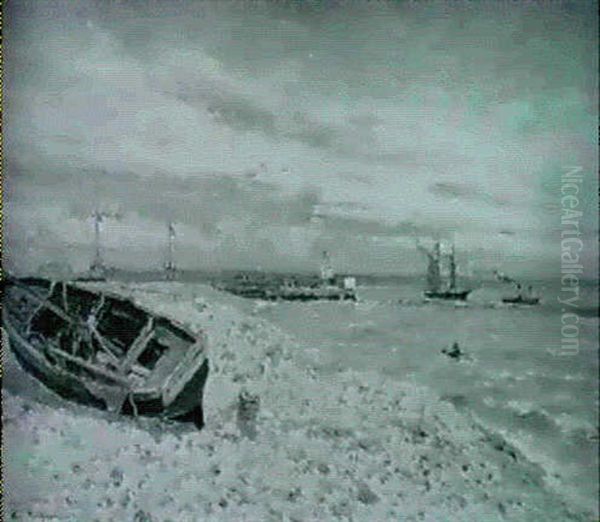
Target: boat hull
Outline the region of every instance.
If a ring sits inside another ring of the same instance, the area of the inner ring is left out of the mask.
[[[152,417],[161,417],[173,420],[191,421],[200,427],[204,426],[203,405],[203,392],[209,372],[208,360],[205,360],[195,374],[185,385],[172,402],[165,404],[163,396],[159,393],[151,394],[134,394],[123,403],[121,413],[125,415],[142,415]]]
[[[460,301],[466,301],[468,297],[472,290],[465,290],[463,291],[425,291],[424,296],[429,299],[449,300]]]
[[[277,296],[278,299],[289,301],[310,301],[321,300],[338,301],[347,300],[356,301],[356,296],[352,293],[346,293],[338,292],[340,293],[321,294],[311,293],[307,293],[285,294]]]
[[[5,313],[3,313],[3,327],[8,337],[8,343],[11,351],[22,369],[58,395],[65,399],[101,409],[108,409],[106,402],[87,389],[80,380],[51,364],[34,348],[22,337],[18,334]]]
[[[539,304],[540,300],[539,298],[526,298],[516,297],[514,298],[504,298],[503,297],[502,302],[506,304],[512,304],[531,305],[535,305]]]
[[[291,290],[267,289],[257,287],[245,288],[225,287],[224,290],[239,296],[246,298],[273,301],[281,300],[286,301],[315,301],[319,300],[334,301],[349,300],[356,301],[356,297],[355,292],[336,288],[335,289],[301,288]]]

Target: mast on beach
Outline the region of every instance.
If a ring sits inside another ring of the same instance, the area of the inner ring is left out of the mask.
[[[175,244],[175,238],[176,234],[173,222],[169,221],[167,225],[168,238],[167,253],[165,265],[165,276],[167,280],[171,280],[175,279],[177,270],[174,258]]]
[[[95,276],[104,276],[107,270],[102,253],[103,255],[101,244],[101,224],[108,218],[119,219],[119,214],[113,213],[115,214],[100,211],[97,209],[91,214],[94,222],[94,239],[95,251],[94,258],[90,266],[90,273]]]
[[[104,269],[104,263],[103,263],[101,247],[100,242],[100,225],[103,220],[103,216],[100,212],[96,210],[92,215],[94,222],[94,226],[95,238],[94,236],[95,253],[94,258],[90,267],[90,271],[100,271]]]

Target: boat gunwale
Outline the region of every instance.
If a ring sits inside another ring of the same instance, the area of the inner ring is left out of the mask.
[[[91,281],[87,282],[81,281],[64,281],[64,285],[71,285],[77,288],[96,294],[103,294],[110,298],[114,299],[121,302],[129,302],[139,310],[156,319],[162,319],[168,322],[177,329],[181,330],[181,332],[193,338],[194,341],[185,341],[191,344],[195,344],[195,338],[204,333],[203,329],[196,330],[182,323],[168,314],[157,313],[151,310],[145,305],[139,303],[132,294],[127,296],[112,288],[104,289],[87,286],[90,285],[99,285],[110,283],[105,281]]]
[[[196,337],[204,335],[204,330],[200,328],[196,329],[182,323],[168,314],[164,314],[155,312],[145,305],[141,304],[135,299],[133,295],[128,296],[120,293],[112,288],[104,289],[89,286],[89,285],[106,284],[106,282],[65,281],[48,279],[40,277],[26,277],[22,278],[11,278],[11,284],[24,288],[30,293],[34,294],[35,298],[41,300],[43,299],[27,288],[28,285],[23,283],[22,280],[45,281],[50,283],[61,284],[74,287],[89,292],[98,296],[105,296],[121,302],[129,302],[136,308],[142,312],[156,319],[163,319],[179,330],[183,333],[193,338],[193,341],[186,341],[191,345],[195,344]],[[67,313],[61,310],[62,313],[68,315]],[[71,318],[70,320],[75,321]]]
[[[146,387],[151,374],[136,388],[132,380],[123,375],[99,367],[52,345],[52,350],[55,354],[78,364],[82,367],[110,379],[126,387],[131,393],[135,394],[165,396],[167,385],[180,374],[183,385],[191,379],[207,359],[207,339],[204,330],[200,329],[195,331],[164,314],[157,314],[151,311],[145,306],[138,303],[132,296],[128,297],[113,291],[87,287],[76,282],[58,281],[66,287],[70,285],[90,293],[100,298],[104,296],[123,302],[129,303],[147,316],[153,325],[147,336],[148,340],[152,337],[157,319],[162,319],[175,329],[174,334],[188,345],[185,350],[182,359],[163,380],[161,385]],[[16,336],[20,343],[28,347],[28,351],[38,359],[43,360],[45,365],[56,373],[63,373],[82,381],[91,380],[68,371],[53,363],[45,357],[42,351],[36,349],[29,340],[24,337],[12,320],[6,320],[12,315],[6,306],[3,310],[4,322],[9,326],[8,337]],[[39,296],[23,282],[16,278],[13,282],[19,289],[25,290],[26,294],[42,304],[41,308],[45,307],[54,312],[62,318],[72,324],[77,324],[84,321],[75,319],[55,304]],[[53,280],[35,277],[34,281],[49,282],[52,286]],[[186,371],[188,366],[191,362],[195,362],[193,371]],[[124,361],[128,360],[127,356],[132,345],[127,348]],[[191,337],[193,341],[182,338],[181,334]],[[52,341],[45,337],[45,342],[54,345]],[[182,370],[185,362],[186,368]],[[176,398],[176,393],[172,400]]]

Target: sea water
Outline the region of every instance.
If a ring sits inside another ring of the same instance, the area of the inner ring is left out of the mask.
[[[578,328],[579,352],[561,355],[562,308],[558,302],[559,290],[549,284],[544,287],[540,306],[514,306],[501,304],[502,289],[492,284],[473,293],[466,303],[423,301],[418,284],[359,288],[359,303],[333,302],[256,304],[255,313],[293,334],[301,344],[303,351],[299,356],[325,374],[343,368],[376,370],[394,378],[429,387],[441,398],[450,402],[514,444],[531,460],[543,468],[548,485],[580,507],[596,511],[598,495],[598,340],[597,286],[584,287],[575,313],[580,313]],[[441,352],[456,342],[465,356],[456,361]]]

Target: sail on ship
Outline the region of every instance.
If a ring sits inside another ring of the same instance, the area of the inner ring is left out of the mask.
[[[437,240],[432,251],[428,250],[420,244],[417,244],[418,249],[427,255],[428,259],[427,282],[427,288],[424,293],[425,297],[433,299],[459,300],[465,301],[472,290],[468,289],[459,289],[457,285],[457,268],[454,244],[448,257],[449,264],[449,274],[446,282],[442,276],[442,264],[443,258],[441,250],[441,243]]]
[[[321,274],[321,280],[326,283],[330,284],[334,284],[335,280],[335,274],[331,262],[330,256],[328,251],[323,251],[322,257]]]

